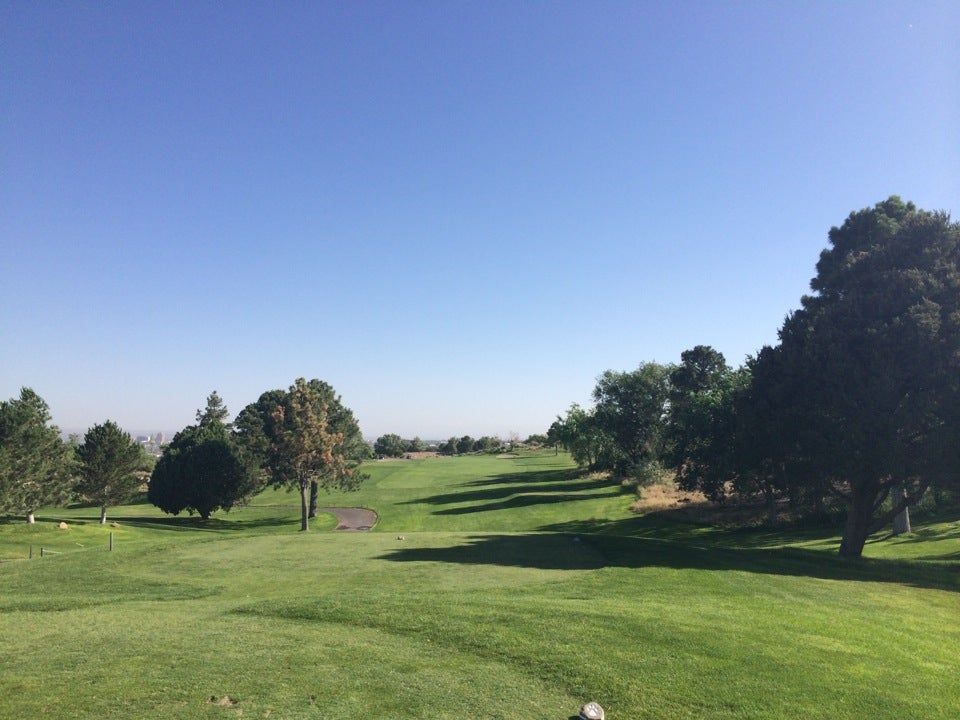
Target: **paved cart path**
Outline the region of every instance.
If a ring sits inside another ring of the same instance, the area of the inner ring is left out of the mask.
[[[327,512],[335,515],[339,521],[336,530],[353,531],[369,531],[376,522],[378,518],[377,514],[373,511],[365,508],[343,507],[318,507],[318,512]]]

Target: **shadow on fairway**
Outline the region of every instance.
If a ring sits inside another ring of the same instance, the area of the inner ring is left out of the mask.
[[[231,520],[219,517],[215,517],[205,520],[197,516],[177,517],[157,517],[137,516],[117,517],[115,521],[122,525],[137,527],[175,531],[226,532],[235,532],[241,530],[250,530],[274,528],[286,525],[290,526],[294,523],[289,516],[277,516],[273,515],[255,519]]]
[[[554,493],[550,494],[538,493],[514,494],[512,496],[496,502],[488,502],[481,504],[482,501],[474,501],[464,506],[448,508],[434,511],[433,515],[460,515],[491,511],[511,509],[557,503],[582,501],[586,500],[607,498],[619,494],[614,490],[613,492],[585,493]]]
[[[461,486],[476,488],[439,494],[408,501],[403,504],[420,505],[453,505],[458,506],[434,511],[434,515],[456,515],[536,505],[613,497],[620,494],[620,488],[604,478],[582,478],[582,472],[575,470],[558,470],[539,473],[510,473],[468,482]]]
[[[956,529],[951,532],[946,533],[930,528],[921,528],[912,532],[906,536],[894,536],[892,533],[880,539],[885,540],[895,539],[898,544],[913,544],[935,540],[939,541],[943,540],[960,539],[960,523],[958,523]]]
[[[468,482],[463,485],[473,487],[494,486],[511,484],[534,485],[541,483],[567,483],[584,477],[585,471],[578,468],[566,468],[568,469],[547,470],[535,472],[517,472],[500,474]],[[608,480],[601,480],[601,483],[610,484]]]
[[[607,566],[606,558],[589,543],[574,540],[572,536],[565,536],[549,534],[510,534],[506,535],[483,535],[466,537],[464,543],[451,547],[429,548],[406,548],[394,550],[382,556],[381,559],[402,562],[446,562],[467,565],[495,565],[557,570],[574,570],[597,569]]]
[[[832,522],[814,521],[771,527],[765,523],[749,525],[736,524],[722,525],[692,521],[684,508],[659,510],[617,519],[590,519],[564,522],[539,527],[539,531],[610,535],[673,541],[679,543],[730,549],[761,549],[767,551],[804,543],[831,544],[835,547],[839,545],[838,534],[842,526],[842,519]],[[920,528],[909,535],[876,534],[867,539],[867,546],[879,543],[907,544],[940,542],[960,539],[960,522],[957,526],[946,531],[942,528]],[[939,553],[936,557],[931,553],[910,560],[948,560],[960,556],[960,552]],[[939,548],[930,544],[931,552]]]
[[[463,544],[450,547],[396,549],[380,557],[397,562],[441,562],[465,565],[496,565],[551,570],[590,570],[608,567],[629,568],[665,568],[683,570],[734,571],[835,580],[894,583],[956,592],[960,590],[960,563],[931,563],[861,558],[848,560],[826,552],[791,548],[770,549],[705,547],[687,543],[648,538],[542,533],[534,534],[469,536]]]

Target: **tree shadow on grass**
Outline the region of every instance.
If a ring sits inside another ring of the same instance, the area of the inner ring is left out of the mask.
[[[493,565],[552,570],[594,570],[607,567],[628,568],[665,568],[683,570],[734,571],[835,580],[893,583],[925,588],[960,592],[960,563],[928,563],[860,558],[846,559],[820,551],[791,548],[762,549],[709,547],[658,539],[600,535],[589,536],[547,533],[469,536],[465,543],[451,547],[397,549],[382,555],[381,559],[398,562],[441,562],[465,565]]]
[[[772,527],[765,522],[747,525],[737,524],[720,525],[692,520],[685,507],[671,509],[662,509],[618,519],[594,519],[571,521],[542,526],[537,530],[568,533],[601,534],[656,539],[730,549],[752,549],[771,550],[806,544],[819,546],[813,552],[836,551],[839,547],[839,537],[843,524],[843,520],[798,522]],[[923,527],[906,536],[895,536],[889,533],[877,533],[868,538],[867,546],[888,542],[892,546],[928,543],[930,552],[911,558],[909,562],[946,561],[960,559],[960,550],[953,550],[960,538],[960,522],[947,523],[947,527]]]
[[[214,517],[204,520],[198,516],[174,517],[127,516],[116,517],[116,521],[122,525],[127,525],[137,527],[175,531],[208,532],[226,533],[247,530],[267,529],[284,526],[291,526],[296,523],[291,517],[271,515],[253,519],[232,520],[220,517]]]
[[[920,528],[912,532],[906,536],[897,536],[890,534],[882,538],[883,540],[894,539],[899,544],[911,544],[924,542],[950,540],[960,540],[960,523],[957,523],[956,528],[951,531],[946,533],[934,528]]]
[[[581,471],[574,469],[563,469],[534,473],[509,473],[471,481],[458,486],[469,488],[406,501],[407,505],[444,505],[455,506],[433,511],[433,515],[460,515],[538,505],[616,497],[621,491],[619,485],[613,485],[607,478],[584,478]]]
[[[616,519],[590,519],[570,521],[539,527],[539,531],[594,534],[604,534],[691,543],[707,544],[720,547],[769,549],[786,545],[815,541],[823,541],[836,536],[838,528],[835,524],[788,524],[772,527],[765,522],[749,524],[731,522],[724,524],[696,519],[687,506],[651,510]]]
[[[587,472],[578,468],[567,468],[563,469],[545,470],[535,472],[513,472],[500,474],[471,481],[463,484],[469,487],[496,486],[513,484],[532,485],[543,483],[565,483],[584,478]]]
[[[488,502],[484,504],[471,504],[434,511],[433,515],[442,516],[472,514],[480,512],[485,512],[559,503],[574,502],[595,499],[609,498],[618,494],[617,492],[592,493],[588,494],[580,492],[575,494],[567,493],[557,493],[549,494],[535,493],[517,494],[496,502]]]

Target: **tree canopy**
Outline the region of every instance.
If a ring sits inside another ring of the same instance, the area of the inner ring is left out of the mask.
[[[851,213],[843,225],[829,230],[830,247],[822,252],[810,287],[815,293],[801,299],[802,307],[788,317],[780,331],[780,346],[758,356],[757,371],[766,371],[771,364],[782,397],[789,397],[790,423],[781,424],[780,460],[826,480],[830,491],[846,500],[848,512],[840,550],[843,555],[860,555],[867,536],[918,499],[931,484],[955,482],[960,470],[960,436],[957,409],[960,397],[960,227],[944,213],[922,211],[894,196],[874,207]]]
[[[735,371],[728,366],[723,355],[711,347],[701,345],[681,353],[681,362],[670,374],[669,407],[666,418],[664,456],[665,463],[673,469],[678,486],[686,490],[699,490],[712,500],[721,502],[725,499],[728,482],[736,478],[737,429],[735,412],[738,395],[749,382],[749,373],[743,369]]]
[[[341,403],[331,386],[321,381],[298,378],[287,391],[275,390],[264,393],[256,402],[249,405],[238,415],[235,425],[239,439],[246,452],[258,460],[270,484],[299,490],[302,507],[301,530],[307,531],[318,488],[351,490],[358,488],[363,476],[355,470],[363,458],[369,457],[369,447],[363,440],[352,412]]]
[[[100,523],[105,525],[107,507],[125,502],[135,494],[142,481],[137,471],[145,465],[145,450],[131,439],[130,435],[123,431],[113,422],[109,420],[102,424],[95,425],[86,432],[83,442],[76,449],[78,464],[79,481],[74,489],[90,501],[96,503],[101,509]]]
[[[705,345],[684,352],[677,367],[645,363],[635,372],[603,372],[596,385],[593,408],[573,407],[552,425],[547,436],[567,447],[580,464],[625,474],[659,458],[673,467],[678,484],[721,502],[730,494],[764,497],[772,520],[776,520],[778,500],[786,498],[792,508],[824,515],[824,507],[838,499],[845,504],[847,516],[839,551],[844,555],[860,556],[867,536],[898,517],[895,532],[909,526],[907,510],[929,487],[960,489],[960,226],[945,213],[923,211],[895,196],[873,206],[850,214],[842,226],[829,230],[829,247],[821,253],[811,290],[796,311],[788,315],[779,332],[779,344],[763,348],[736,371],[728,367],[721,353]]]
[[[207,397],[206,406],[203,410],[198,409],[196,413],[196,421],[198,425],[205,425],[215,421],[220,423],[229,428],[229,423],[225,422],[229,414],[228,409],[216,390],[215,390]]]
[[[386,434],[377,438],[374,445],[374,451],[377,456],[388,457],[402,457],[408,449],[410,443],[397,434]]]
[[[566,449],[579,466],[594,469],[612,469],[617,456],[614,439],[603,430],[597,421],[594,408],[586,409],[573,402],[564,417],[559,416],[549,429],[547,435]]]
[[[34,512],[40,507],[64,502],[70,494],[72,463],[72,452],[62,439],[58,428],[52,424],[48,404],[32,389],[23,387],[18,397],[0,403],[0,512],[23,514],[29,523],[34,523]]]
[[[176,515],[185,510],[191,514],[197,512],[204,521],[218,509],[229,511],[234,505],[255,492],[259,486],[256,468],[243,454],[233,435],[223,423],[227,413],[215,391],[208,399],[207,411],[197,412],[198,424],[178,432],[154,468],[148,487],[148,500],[165,512]]]
[[[663,423],[669,391],[669,380],[671,367],[648,361],[632,372],[616,372],[609,369],[601,375],[593,392],[596,422],[599,429],[612,439],[617,451],[612,466],[619,472],[625,474],[646,461],[656,459],[659,455]]]

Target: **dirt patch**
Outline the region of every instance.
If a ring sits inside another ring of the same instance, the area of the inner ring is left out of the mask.
[[[318,508],[318,512],[325,512],[333,514],[337,517],[338,523],[336,530],[349,531],[367,531],[371,529],[378,519],[378,515],[374,511],[364,508],[328,507]]]
[[[509,459],[516,458],[519,456],[515,453],[501,453],[496,456],[497,459]]]

